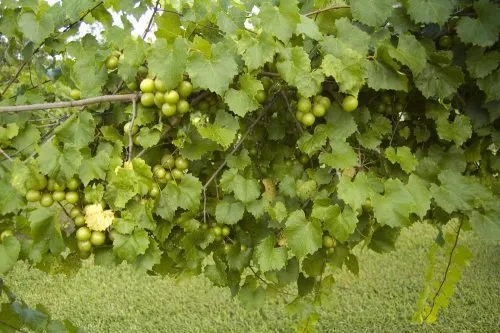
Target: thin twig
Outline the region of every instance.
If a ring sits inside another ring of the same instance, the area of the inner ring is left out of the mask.
[[[302,127],[293,113],[293,112],[290,106],[288,99],[283,91],[280,92],[280,93],[285,102],[288,111],[292,117],[292,119],[294,119],[296,126],[300,133],[304,133],[304,131]]]
[[[57,204],[58,202],[58,204],[64,212],[67,217],[72,221],[74,222],[74,220],[70,215],[63,205],[62,204],[62,203],[58,201]]]
[[[284,295],[291,296],[296,296],[292,294],[279,289],[272,284],[265,280],[255,271],[253,267],[249,266],[248,266],[253,273],[255,277],[256,277],[261,281],[268,287],[269,287],[279,293]]]
[[[102,103],[107,102],[115,102],[134,101],[138,100],[140,94],[134,94],[112,95],[106,95],[79,100],[74,101],[60,102],[40,104],[22,105],[14,106],[6,106],[0,107],[0,112],[17,112],[37,110],[42,110],[59,108],[78,107],[94,104]]]
[[[3,96],[8,90],[12,84],[16,81],[24,67],[27,65],[27,62],[23,62],[21,66],[16,73],[7,84],[7,85],[4,89],[0,95],[1,96]]]
[[[458,227],[455,240],[452,248],[450,253],[447,265],[444,276],[437,291],[436,292],[431,303],[432,304],[428,314],[425,317],[423,321],[427,320],[428,317],[432,314],[435,304],[436,299],[440,293],[443,286],[446,281],[450,268],[453,259],[453,255],[458,243],[459,238],[461,230],[464,220],[462,219]]]
[[[142,38],[145,39],[150,30],[155,16],[158,10],[160,2],[160,0],[157,0],[152,14],[149,21],[147,26],[143,34]]]
[[[1,147],[0,150],[0,154],[4,156],[7,160],[12,161],[12,159]]]
[[[132,101],[132,113],[130,122],[130,126],[128,136],[129,141],[128,143],[127,160],[130,161],[132,157],[133,141],[132,136],[133,128],[133,124],[135,119],[136,113],[136,101],[134,98]]]
[[[335,5],[333,6],[327,7],[316,10],[305,14],[305,16],[309,16],[307,17],[313,16],[320,13],[332,10],[340,9],[345,8],[350,8],[350,6],[344,5]]]
[[[206,182],[203,187],[204,192],[205,191],[209,184],[213,181],[220,171],[224,168],[227,163],[229,157],[233,155],[239,148],[246,138],[250,133],[258,122],[262,119],[268,109],[273,105],[272,101],[270,101],[263,109],[261,113],[259,115],[254,121],[248,128],[247,130],[240,139],[234,146],[230,153],[228,154],[223,162],[218,168]]]

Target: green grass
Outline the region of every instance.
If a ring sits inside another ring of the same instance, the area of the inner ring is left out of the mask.
[[[124,264],[113,270],[92,266],[82,269],[75,275],[69,278],[60,275],[52,276],[30,268],[25,263],[19,263],[6,279],[12,290],[30,304],[43,303],[56,318],[67,318],[91,332],[289,332],[294,319],[284,310],[283,299],[270,300],[261,311],[247,312],[231,297],[226,289],[212,287],[204,278],[195,278],[180,282],[167,278],[147,276],[137,273]],[[486,245],[469,236],[464,240],[473,251],[475,258],[465,272],[448,309],[440,312],[439,321],[432,326],[414,326],[410,321],[418,295],[423,285],[423,275],[427,264],[426,253],[436,234],[429,226],[419,224],[402,233],[395,252],[383,255],[364,251],[360,257],[360,274],[359,279],[346,272],[338,273],[336,286],[331,298],[331,304],[324,308],[317,332],[495,332],[499,330],[500,306],[500,248]]]

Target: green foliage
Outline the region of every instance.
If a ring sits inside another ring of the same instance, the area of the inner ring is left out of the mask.
[[[394,8],[392,1],[353,0],[349,2],[298,1],[222,3],[203,0],[173,3],[157,13],[149,3],[76,1],[68,0],[51,6],[43,2],[7,2],[0,4],[0,57],[2,76],[13,78],[3,83],[0,106],[55,102],[73,98],[132,93],[119,103],[108,96],[79,108],[59,108],[49,112],[0,112],[0,232],[8,231],[0,244],[1,272],[7,272],[18,259],[27,259],[41,266],[51,257],[71,264],[76,256],[96,255],[97,263],[109,265],[126,260],[138,269],[165,274],[204,274],[216,285],[229,287],[250,310],[261,307],[265,299],[294,281],[297,285],[298,299],[290,305],[303,331],[311,331],[319,317],[311,303],[320,304],[333,280],[331,268],[344,266],[357,275],[360,265],[353,249],[360,244],[379,252],[391,250],[400,230],[418,220],[427,220],[440,227],[452,217],[467,220],[471,228],[487,241],[499,244],[498,113],[499,88],[498,7],[494,1],[482,0],[471,4],[449,0],[423,1],[409,0]],[[144,39],[131,36],[132,21],[151,11],[155,32],[145,31]],[[104,245],[74,239],[74,229],[85,225],[105,236]],[[106,33],[78,35],[78,28],[84,21],[101,23]],[[122,13],[122,27],[113,26],[110,10]],[[356,104],[351,109],[340,104],[346,97]]]

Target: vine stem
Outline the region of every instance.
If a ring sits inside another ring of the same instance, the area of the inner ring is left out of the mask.
[[[299,130],[300,133],[304,133],[304,131],[302,127],[293,113],[292,109],[291,108],[288,99],[286,95],[282,90],[280,93],[280,94],[285,102],[287,109],[290,114],[294,120],[298,130]]]
[[[446,281],[450,268],[453,259],[453,255],[458,243],[459,238],[464,220],[462,219],[458,227],[458,229],[456,233],[456,237],[448,259],[448,261],[444,276],[437,291],[435,293],[431,303],[431,307],[427,315],[425,316],[424,321],[431,315],[435,306],[435,303],[436,299],[439,295],[443,286]]]
[[[305,14],[305,16],[310,17],[308,16],[313,16],[320,13],[332,10],[340,9],[345,8],[350,8],[350,6],[346,5],[334,5],[336,6],[332,6],[319,9]]]
[[[160,0],[157,0],[151,16],[147,26],[143,34],[142,38],[145,39],[150,30],[155,16],[159,8],[160,2]]]
[[[133,141],[132,136],[133,129],[133,125],[136,115],[136,99],[133,99],[132,102],[132,113],[130,123],[130,127],[128,135],[129,142],[128,143],[127,160],[130,162],[132,158]]]
[[[246,138],[250,133],[258,122],[262,119],[268,109],[273,105],[272,101],[270,101],[263,109],[262,111],[259,115],[252,123],[240,139],[234,146],[230,153],[228,154],[223,162],[218,168],[211,176],[206,182],[203,186],[203,190],[206,191],[206,189],[210,184],[216,177],[220,171],[224,168],[227,163],[229,157],[233,155],[239,148]]]
[[[109,102],[137,101],[141,95],[137,93],[132,94],[110,95],[105,95],[96,97],[92,97],[85,99],[73,101],[36,104],[27,105],[9,106],[0,107],[0,112],[17,112],[39,110],[54,109],[58,108],[79,107],[94,104]]]
[[[12,159],[1,147],[0,150],[0,154],[4,156],[7,160],[12,161]]]

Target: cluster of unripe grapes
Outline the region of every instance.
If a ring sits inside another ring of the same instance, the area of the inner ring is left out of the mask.
[[[210,232],[215,236],[215,240],[217,241],[221,241],[224,238],[229,236],[231,232],[231,230],[228,226],[224,225],[214,225],[214,226],[210,228]]]
[[[398,113],[403,111],[404,109],[404,102],[402,97],[394,96],[388,93],[382,94],[378,101],[375,105],[376,111],[382,113],[387,114]]]
[[[163,115],[167,117],[171,117],[177,114],[181,115],[187,113],[190,108],[189,102],[185,99],[193,92],[193,85],[188,81],[182,81],[176,89],[168,91],[163,81],[157,78],[156,79],[146,78],[141,81],[141,82],[139,87],[142,93],[141,98],[141,104],[146,107],[151,107],[155,105],[160,108]]]
[[[219,109],[224,109],[225,105],[221,98],[216,94],[215,93],[211,93],[197,104],[196,108],[201,111],[205,113],[210,112],[210,113],[214,113]]]
[[[52,179],[48,179],[42,175],[37,175],[36,180],[37,180],[26,193],[26,200],[29,202],[39,202],[42,207],[51,207],[56,202],[62,202],[64,201],[70,204],[76,204],[79,200],[79,195],[77,191],[80,186],[80,181],[74,178],[69,179],[65,184],[61,184]]]
[[[73,219],[76,230],[75,235],[77,242],[77,246],[80,252],[84,255],[89,255],[93,247],[97,247],[105,244],[107,239],[113,240],[115,232],[112,230],[108,232],[104,231],[100,231],[92,230],[85,225],[85,217],[82,212],[79,208],[75,206],[70,210],[69,215]]]
[[[155,177],[159,183],[166,183],[173,180],[180,180],[184,176],[184,172],[188,169],[189,163],[184,157],[180,156],[174,156],[173,154],[167,153],[161,159],[160,164],[155,165],[152,170]],[[153,187],[149,193],[151,197],[155,197],[160,193],[155,193],[158,191],[157,187]]]
[[[111,53],[111,54],[106,60],[105,65],[108,70],[113,70],[117,68],[118,67],[119,59],[122,53],[116,50]]]
[[[328,97],[320,95],[315,95],[312,102],[310,98],[303,97],[299,97],[297,103],[296,119],[306,127],[312,126],[315,123],[316,119],[325,115],[327,109],[330,107],[331,103],[330,99]]]

